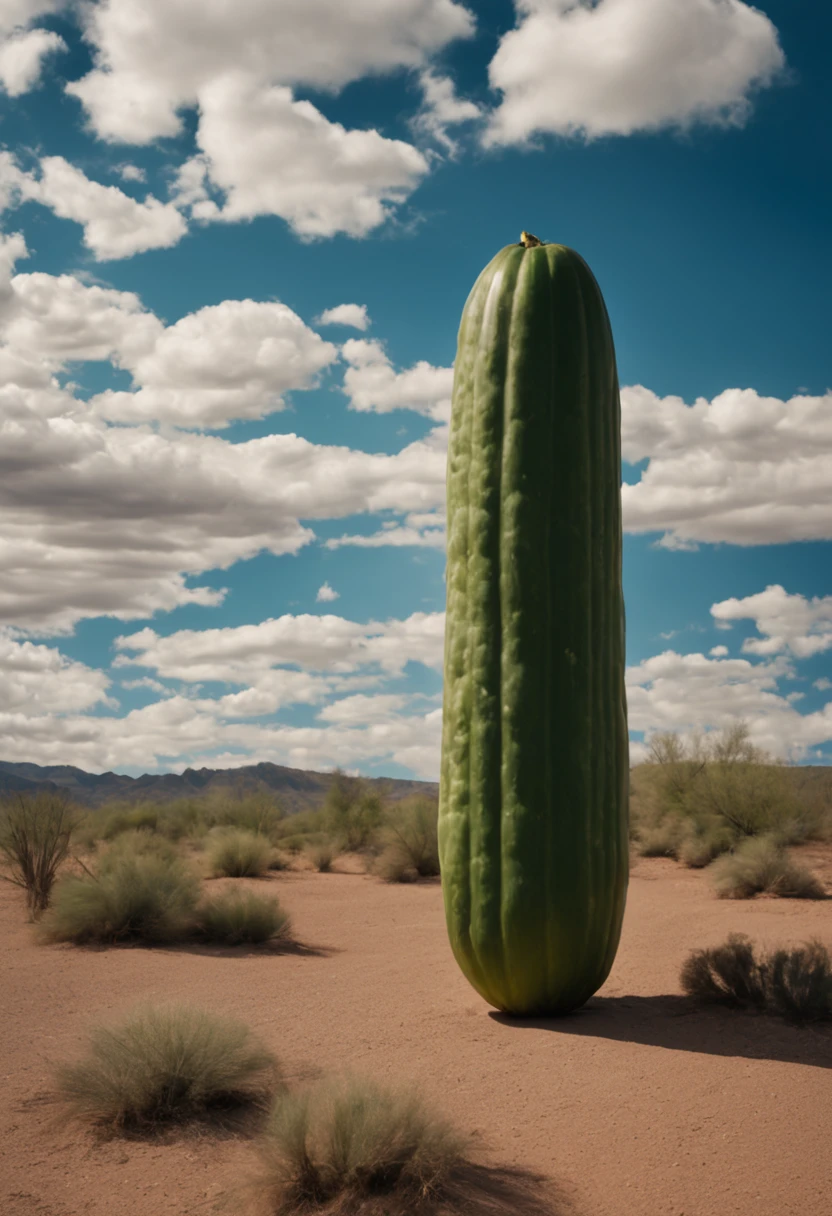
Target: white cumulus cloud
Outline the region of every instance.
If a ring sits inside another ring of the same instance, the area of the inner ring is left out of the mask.
[[[488,69],[491,86],[503,94],[483,137],[487,145],[523,144],[537,133],[586,136],[622,135],[668,127],[688,128],[693,123],[742,123],[748,115],[753,90],[769,84],[786,63],[775,26],[762,11],[740,0],[522,0],[514,0],[519,24],[504,35]]]
[[[264,215],[280,215],[302,239],[323,238],[342,232],[359,238],[384,222],[392,206],[405,200],[429,169],[426,158],[414,147],[404,141],[386,138],[375,130],[349,130],[339,123],[330,121],[309,101],[295,99],[289,87],[261,85],[242,75],[222,75],[204,86],[200,94],[200,117],[197,140],[202,152],[199,162],[205,181],[201,202],[199,186],[191,184],[191,194],[196,200],[194,217],[232,222]],[[207,183],[222,194],[221,206],[208,196]],[[181,194],[180,205],[189,196]]]
[[[690,407],[677,397],[660,397],[638,384],[622,389],[622,456],[628,462],[649,461],[638,482],[621,486],[624,527],[629,533],[664,532],[660,544],[673,548],[694,548],[701,542],[749,545],[832,538],[832,392],[821,396],[797,395],[786,400],[762,396],[752,389],[729,388],[710,401],[700,398]]]
[[[276,83],[334,91],[367,75],[421,67],[429,56],[455,39],[469,37],[475,28],[472,13],[454,0],[358,0],[346,6],[342,0],[237,0],[236,4],[216,3],[194,5],[192,0],[105,0],[85,10],[86,37],[93,48],[95,63],[91,72],[66,88],[84,104],[95,130],[102,138],[129,143],[145,143],[179,133],[182,110],[199,104],[206,85],[232,73],[258,83]]]
[[[712,605],[711,612],[715,619],[726,622],[748,619],[753,620],[761,637],[744,639],[742,646],[742,652],[765,656],[789,653],[798,658],[807,658],[832,649],[832,596],[806,598],[799,594],[790,594],[778,583],[766,587],[764,591],[741,598],[733,597]]]
[[[353,303],[345,303],[326,310],[315,320],[318,325],[338,325],[347,326],[366,331],[370,325],[370,319],[368,315],[367,306]]]
[[[350,339],[341,346],[341,354],[349,365],[344,375],[343,385],[352,409],[359,411],[384,413],[399,409],[410,409],[442,422],[449,420],[454,368],[436,367],[421,359],[412,368],[396,373],[380,341],[363,339]]]
[[[135,391],[106,391],[89,400],[91,408],[103,418],[123,422],[163,420],[181,427],[223,428],[236,419],[258,419],[283,408],[285,392],[314,387],[319,373],[337,358],[337,349],[304,324],[292,310],[280,302],[258,302],[249,299],[224,301],[189,314],[159,333],[153,346],[134,359],[122,357],[122,366],[128,366],[138,387]]]
[[[143,201],[136,201],[114,185],[104,185],[90,179],[78,168],[60,156],[45,156],[39,161],[40,175],[22,170],[8,153],[0,163],[0,193],[6,206],[13,202],[33,200],[52,210],[56,216],[76,222],[83,227],[83,242],[98,261],[117,260],[151,249],[168,248],[178,243],[187,230],[186,220],[172,203],[164,203],[149,194]]]
[[[35,87],[39,82],[46,57],[50,54],[67,49],[64,41],[56,32],[40,29],[16,30],[8,37],[0,36],[0,83],[10,97],[18,97]]]
[[[316,601],[321,602],[331,602],[340,597],[339,593],[332,588],[328,582],[324,582],[318,590],[316,597]]]

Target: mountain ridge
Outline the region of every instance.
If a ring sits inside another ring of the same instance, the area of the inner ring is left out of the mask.
[[[187,768],[182,773],[144,774],[136,778],[110,771],[100,774],[91,773],[72,765],[39,765],[29,762],[0,761],[0,796],[18,792],[35,792],[39,789],[67,789],[75,802],[92,809],[110,803],[167,802],[182,798],[204,797],[216,791],[227,791],[236,795],[268,791],[274,794],[288,814],[322,805],[333,779],[333,772],[296,769],[267,762],[227,769]],[[364,779],[370,788],[395,801],[413,794],[437,795],[438,783],[407,779],[374,777]]]

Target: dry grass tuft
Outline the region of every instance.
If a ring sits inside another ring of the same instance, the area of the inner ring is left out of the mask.
[[[791,950],[780,948],[756,958],[752,943],[743,934],[731,934],[723,945],[692,952],[683,965],[680,980],[683,990],[700,1002],[775,1014],[794,1022],[832,1020],[832,962],[826,948],[819,942],[813,940]]]
[[[809,899],[825,899],[825,888],[813,874],[791,860],[785,848],[770,836],[748,837],[731,853],[718,858],[713,864],[711,870],[713,886],[719,898],[744,899],[763,893],[786,898]]]
[[[469,1159],[470,1140],[429,1110],[415,1090],[388,1091],[360,1078],[323,1082],[311,1090],[278,1096],[260,1146],[262,1173],[253,1186],[265,1216],[300,1216],[301,1212],[331,1216],[438,1216],[439,1212],[486,1216],[543,1216],[554,1211],[544,1178],[523,1171],[484,1166]]]
[[[97,1027],[91,1032],[86,1056],[74,1064],[61,1065],[57,1071],[58,1093],[73,1113],[109,1130],[151,1129],[165,1123],[202,1118],[214,1111],[251,1104],[264,1104],[278,1079],[275,1057],[240,1022],[185,1005],[139,1008],[117,1027]]]
[[[334,844],[325,841],[308,845],[305,850],[305,854],[315,870],[322,873],[328,873],[332,871],[332,865],[338,853]]]

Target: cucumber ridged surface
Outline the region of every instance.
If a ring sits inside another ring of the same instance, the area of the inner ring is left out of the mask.
[[[503,248],[479,275],[463,310],[455,366],[447,474],[447,553],[442,755],[439,814],[440,866],[448,932],[454,955],[472,986],[495,1008],[515,1015],[551,1015],[579,1007],[605,982],[618,946],[627,892],[629,762],[622,579],[620,400],[612,333],[601,292],[587,264],[572,249],[555,243]]]

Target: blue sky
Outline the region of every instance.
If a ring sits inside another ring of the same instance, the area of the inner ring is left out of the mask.
[[[0,10],[0,568],[0,758],[136,773],[261,762],[435,779],[438,774],[444,593],[444,458],[457,327],[464,300],[480,269],[524,228],[579,250],[598,277],[612,319],[622,391],[624,561],[631,758],[637,764],[653,731],[715,730],[743,717],[755,744],[792,763],[832,763],[832,372],[828,337],[830,257],[827,52],[832,16],[808,0],[749,5],[736,0],[354,0],[99,0],[84,7],[61,0],[9,0]]]

